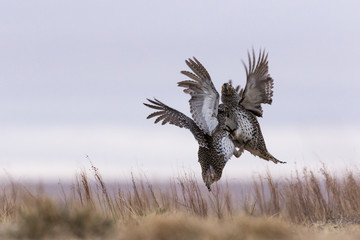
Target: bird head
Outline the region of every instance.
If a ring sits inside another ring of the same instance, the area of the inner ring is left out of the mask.
[[[209,191],[211,191],[211,187],[210,189],[211,184],[212,184],[217,181],[221,178],[221,171],[220,174],[210,165],[208,169],[207,169],[205,173],[203,173],[203,179]]]
[[[231,90],[232,87],[233,89],[232,85],[232,81],[230,79],[229,82],[223,84],[222,87],[222,94],[228,94]]]
[[[227,83],[225,83],[222,85],[222,89],[221,94],[222,92],[221,98],[222,102],[227,105],[232,106],[235,104],[235,106],[239,103],[240,99],[240,98],[236,90],[232,85],[232,81],[231,80]]]

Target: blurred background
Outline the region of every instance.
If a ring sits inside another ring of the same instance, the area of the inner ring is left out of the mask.
[[[200,177],[200,166],[197,162],[197,144],[189,131],[169,125],[161,126],[146,118],[152,111],[141,104],[148,98],[154,97],[190,116],[188,98],[175,83],[186,79],[179,71],[187,69],[184,60],[195,55],[208,70],[219,92],[222,83],[232,79],[235,84],[245,85],[245,72],[240,60],[247,60],[247,50],[265,48],[269,53],[269,71],[275,82],[273,104],[264,106],[264,117],[259,120],[268,149],[277,159],[289,162],[285,165],[276,165],[246,153],[239,159],[233,157],[225,168],[224,175],[230,181],[248,178],[267,169],[273,174],[284,176],[293,173],[296,168],[306,166],[310,169],[325,164],[331,169],[358,167],[360,152],[359,62],[360,54],[359,1],[225,1],[106,1],[0,1],[0,156],[1,176],[32,180],[51,179],[69,179],[80,169],[90,167],[89,160],[109,179],[121,179],[129,176],[132,171],[144,172],[149,178],[162,179],[190,169]]]

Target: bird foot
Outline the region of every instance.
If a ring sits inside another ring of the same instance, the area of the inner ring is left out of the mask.
[[[244,150],[244,145],[243,145],[241,146],[240,146],[238,150],[235,148],[234,153],[233,153],[236,158],[239,158],[242,154]]]

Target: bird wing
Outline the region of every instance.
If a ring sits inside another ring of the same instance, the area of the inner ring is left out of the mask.
[[[239,85],[235,88],[235,90],[238,94],[240,98],[241,100],[243,97],[244,88],[240,88],[242,87]]]
[[[200,128],[196,124],[193,120],[182,113],[170,107],[156,99],[152,100],[148,99],[149,103],[144,103],[144,105],[150,108],[154,109],[159,110],[149,115],[147,118],[148,119],[155,117],[157,117],[154,123],[157,123],[161,121],[162,125],[164,125],[167,123],[175,125],[181,128],[185,128],[190,130],[201,147],[207,147],[206,139],[204,134]]]
[[[262,117],[263,111],[261,105],[263,103],[268,104],[272,104],[273,88],[273,80],[270,76],[268,72],[268,55],[265,51],[260,51],[257,61],[255,59],[255,54],[253,49],[252,49],[252,58],[248,52],[248,62],[249,64],[248,69],[244,62],[243,62],[246,72],[247,78],[247,82],[244,90],[241,90],[239,94],[242,98],[240,102],[245,108],[253,113],[257,116]]]
[[[195,122],[203,132],[211,136],[215,129],[218,124],[217,116],[218,112],[219,98],[219,94],[216,90],[211,79],[209,74],[200,62],[194,57],[193,59],[189,59],[185,61],[188,66],[193,72],[183,71],[180,72],[193,80],[182,81],[178,83],[178,86],[186,88],[183,91],[191,95],[191,97],[189,101],[190,105],[190,110],[193,118]]]

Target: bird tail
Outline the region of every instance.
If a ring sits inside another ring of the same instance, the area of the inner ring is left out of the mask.
[[[250,153],[263,159],[268,161],[272,161],[276,164],[279,163],[283,163],[281,164],[287,163],[279,160],[274,157],[265,149],[260,149],[254,150],[254,149],[247,146],[245,146],[245,149],[250,152]]]
[[[258,156],[266,160],[271,161],[272,161],[276,164],[279,163],[284,164],[287,162],[281,161],[279,160],[274,157],[268,152],[265,153]]]

